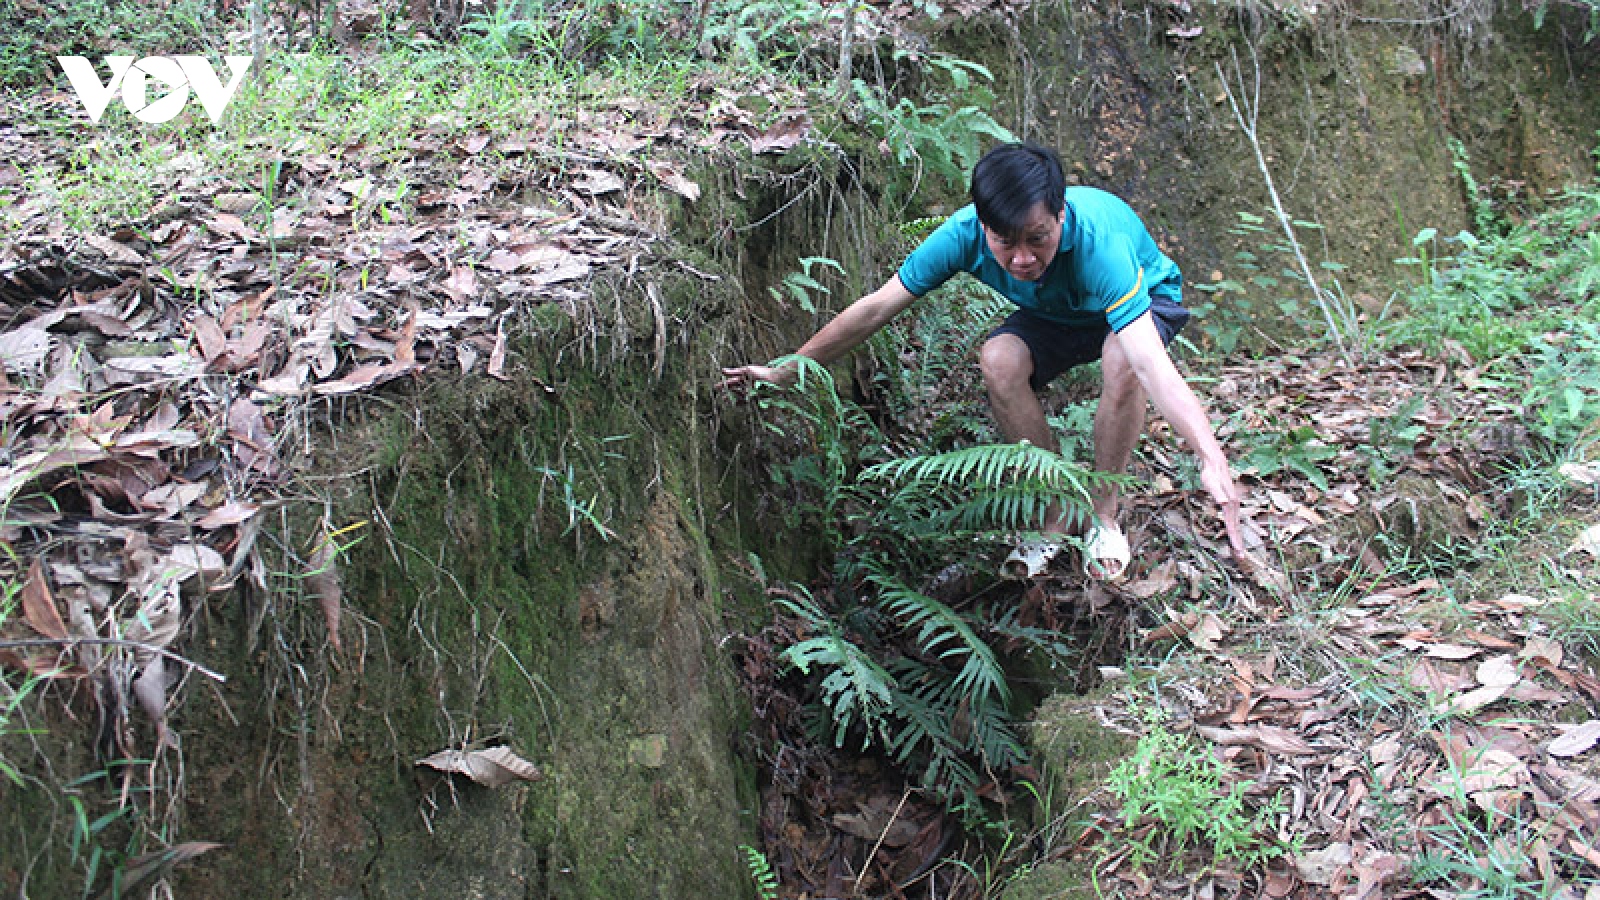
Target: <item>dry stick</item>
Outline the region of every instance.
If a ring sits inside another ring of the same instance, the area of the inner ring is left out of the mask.
[[[1324,292],[1318,284],[1285,210],[1265,158],[1257,129],[1257,121],[1260,105],[1260,68],[1258,60],[1255,67],[1256,81],[1253,97],[1246,105],[1249,115],[1247,119],[1228,79],[1218,63],[1214,63],[1216,71],[1236,120],[1252,147],[1276,215],[1341,355],[1346,364],[1353,367],[1354,361],[1346,344],[1343,328],[1336,323]],[[1242,92],[1244,82],[1236,51],[1230,50]],[[1251,53],[1254,60],[1254,46]]]
[[[13,649],[50,646],[70,649],[80,644],[123,647],[155,653],[179,663],[217,682],[226,682],[226,676],[164,648],[143,642],[123,639],[103,638],[74,637],[57,639],[51,638],[0,640],[0,649]]]
[[[852,894],[852,898],[860,896],[861,882],[865,876],[867,867],[871,865],[888,834],[896,822],[911,792],[907,787],[888,822],[884,827],[876,843],[863,864],[862,875],[857,877]]]

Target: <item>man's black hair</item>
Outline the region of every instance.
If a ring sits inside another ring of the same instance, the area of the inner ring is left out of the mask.
[[[970,192],[980,222],[987,228],[1006,238],[1014,239],[1019,237],[1034,206],[1042,202],[1051,216],[1060,213],[1063,207],[1065,180],[1059,156],[1050,148],[1031,143],[1010,143],[994,147],[981,158],[973,171]]]

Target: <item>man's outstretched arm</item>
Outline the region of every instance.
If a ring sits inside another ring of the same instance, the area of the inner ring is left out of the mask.
[[[1116,334],[1132,369],[1159,412],[1193,450],[1200,464],[1202,485],[1219,505],[1233,554],[1242,567],[1251,564],[1244,548],[1240,518],[1240,492],[1234,480],[1227,460],[1202,404],[1173,364],[1150,315],[1146,313]]]
[[[857,300],[835,317],[801,346],[796,353],[826,365],[840,358],[863,342],[917,299],[903,284],[897,274],[877,290]],[[797,375],[793,366],[745,365],[723,369],[722,388],[746,388],[758,381],[767,381],[783,385],[791,383]]]

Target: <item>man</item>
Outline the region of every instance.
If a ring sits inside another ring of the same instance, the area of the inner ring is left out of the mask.
[[[1147,396],[1198,456],[1202,485],[1218,503],[1236,561],[1248,566],[1238,523],[1240,494],[1202,405],[1178,372],[1165,348],[1190,317],[1181,304],[1181,273],[1159,249],[1136,214],[1120,198],[1091,187],[1066,187],[1060,160],[1053,150],[1030,144],[1007,144],[992,149],[976,164],[971,183],[972,204],[956,212],[915,250],[888,283],[847,307],[796,351],[825,365],[846,354],[918,299],[961,271],[969,272],[1019,306],[981,347],[980,363],[993,413],[1006,440],[1055,447],[1037,391],[1071,367],[1100,359],[1104,383],[1092,431],[1096,471],[1124,473],[1144,424]],[[1094,519],[1085,536],[1085,571],[1092,577],[1117,579],[1128,565],[1131,550],[1117,522],[1118,496],[1113,485],[1097,491],[1092,498]],[[1052,506],[1039,527],[1044,540],[1020,543],[1001,567],[1004,575],[1021,578],[1040,575],[1062,548],[1061,538],[1072,525]],[[793,368],[749,365],[723,370],[725,387],[746,387],[760,380],[786,385],[796,377]]]

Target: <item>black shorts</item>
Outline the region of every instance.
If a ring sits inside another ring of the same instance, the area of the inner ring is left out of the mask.
[[[998,327],[990,333],[989,338],[1011,333],[1027,344],[1033,363],[1033,373],[1029,383],[1037,391],[1073,367],[1098,360],[1110,328],[1105,322],[1094,326],[1069,326],[1049,320],[1023,309],[1017,309]],[[1164,345],[1169,344],[1190,318],[1191,314],[1181,304],[1160,295],[1151,297],[1150,314]]]

